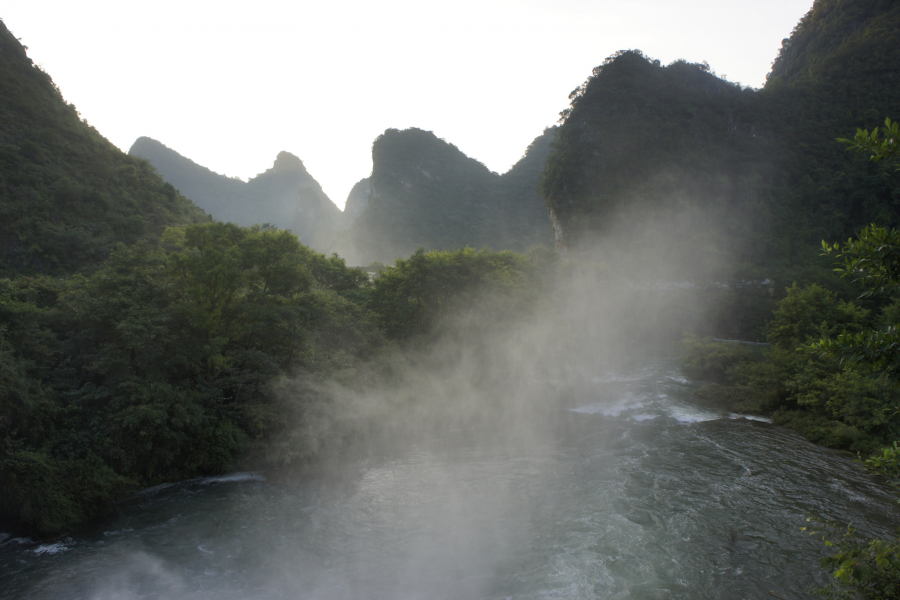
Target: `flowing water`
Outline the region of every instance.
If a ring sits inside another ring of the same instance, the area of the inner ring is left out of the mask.
[[[287,484],[255,472],[192,481],[150,489],[97,528],[59,541],[41,543],[0,534],[0,598],[314,598],[318,599],[735,598],[806,597],[808,588],[828,581],[818,568],[824,545],[799,531],[809,513],[841,522],[856,521],[866,533],[889,535],[897,511],[889,488],[864,475],[847,454],[822,449],[781,428],[766,423],[706,411],[692,404],[690,384],[672,360],[650,359],[626,371],[571,373],[574,391],[548,434],[520,443],[469,441],[459,432],[400,453],[354,463],[337,475]]]

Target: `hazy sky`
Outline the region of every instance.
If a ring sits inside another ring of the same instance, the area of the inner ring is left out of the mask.
[[[0,9],[5,24],[29,49],[29,56],[51,75],[68,101],[109,140],[126,152],[138,136],[149,136],[216,172],[247,179],[269,168],[281,149],[297,154],[337,206],[342,206],[352,185],[371,172],[371,142],[387,128],[417,127],[432,131],[497,172],[505,172],[568,103],[568,93],[584,81],[594,67],[617,50],[636,48],[666,64],[680,58],[693,62],[707,61],[716,73],[749,86],[760,87],[783,40],[812,5],[812,0],[593,0],[328,1],[193,2],[189,0],[141,2],[98,0],[6,0]]]

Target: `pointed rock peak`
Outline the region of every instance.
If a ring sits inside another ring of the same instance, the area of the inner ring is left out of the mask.
[[[172,150],[162,143],[152,138],[145,136],[141,136],[134,142],[129,150],[130,154],[140,153],[143,150],[149,148]]]
[[[273,168],[275,172],[289,171],[296,171],[307,172],[301,160],[297,157],[289,152],[281,151],[277,156]]]

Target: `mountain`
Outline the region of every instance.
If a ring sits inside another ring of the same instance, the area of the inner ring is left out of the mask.
[[[865,82],[866,78],[871,77],[892,79],[895,75],[900,55],[900,40],[897,36],[900,9],[894,0],[817,0],[795,28],[790,37],[785,39],[767,80],[767,88],[778,80],[786,83],[836,81],[851,81],[866,87],[880,88],[888,81]]]
[[[546,205],[537,187],[545,164],[556,138],[556,127],[551,127],[535,138],[527,148],[522,158],[508,171],[500,176],[497,194],[497,205],[486,243],[495,249],[508,249],[522,252],[536,245],[550,246],[553,242],[553,235]]]
[[[355,184],[348,195],[343,212],[341,223],[339,229],[343,230],[349,228],[362,213],[368,204],[370,188],[370,178],[366,177]]]
[[[358,217],[339,237],[338,250],[352,264],[366,264],[372,261],[393,262],[396,258],[408,256],[418,248],[450,250],[467,246],[523,251],[536,244],[550,244],[552,237],[545,206],[536,189],[543,162],[549,151],[554,132],[551,128],[532,143],[524,157],[507,173],[501,176],[429,131],[412,128],[403,131],[389,129],[375,140],[373,147],[373,172],[368,181],[368,195],[363,199],[362,189],[354,188],[352,206],[348,198],[348,208],[363,207]]]
[[[660,257],[678,257],[672,276],[726,278],[750,264],[771,272],[817,263],[821,239],[844,240],[872,220],[889,227],[899,224],[897,178],[889,169],[845,150],[834,138],[853,137],[856,128],[878,126],[900,106],[900,3],[876,0],[817,0],[782,48],[764,88],[755,91],[716,77],[707,65],[680,61],[664,66],[636,51],[618,52],[595,69],[587,81],[573,92],[571,107],[564,112],[556,146],[548,159],[541,183],[560,247],[614,244],[640,266]]]
[[[151,138],[141,137],[131,147],[128,154],[148,160],[165,180],[218,220],[246,226],[267,223],[294,232],[304,244],[323,251],[328,251],[333,243],[334,234],[342,218],[341,212],[328,198],[318,183],[308,172],[300,159],[288,152],[280,152],[271,168],[246,182],[218,174],[198,164]]]
[[[83,120],[73,105],[67,103],[51,78],[28,58],[25,49],[0,21],[0,273],[65,273],[94,265],[103,260],[118,241],[131,245],[143,239],[156,240],[166,227],[206,220],[204,213],[159,177],[147,162],[123,153]]]

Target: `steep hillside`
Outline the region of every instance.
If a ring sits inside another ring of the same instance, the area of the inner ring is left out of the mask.
[[[764,109],[756,93],[717,78],[706,66],[677,62],[665,67],[634,50],[617,54],[595,70],[586,84],[575,91],[564,125],[560,128],[556,150],[549,157],[541,184],[558,231],[557,244],[587,244],[604,237],[626,233],[615,243],[628,245],[630,255],[651,244],[653,253],[682,254],[684,265],[704,271],[697,276],[719,276],[724,263],[746,260],[754,250],[748,243],[762,226],[753,208],[757,186],[772,181],[773,131],[765,126]]]
[[[23,47],[4,25],[0,22],[0,271],[4,275],[41,272],[54,273],[70,272],[100,262],[117,242],[132,244],[143,239],[156,239],[167,226],[205,220],[204,213],[158,176],[150,165],[138,158],[127,156],[81,119],[74,106],[66,102],[48,74],[32,63]]]
[[[783,141],[785,186],[774,191],[779,203],[789,207],[795,217],[791,227],[775,231],[778,238],[802,237],[802,243],[817,247],[820,238],[845,239],[873,221],[885,226],[900,224],[900,189],[897,178],[889,168],[867,162],[866,157],[849,152],[835,141],[836,137],[852,138],[857,128],[873,128],[883,123],[885,117],[900,118],[900,3],[875,0],[818,0],[781,49],[761,95],[769,100],[775,129],[781,133]]]
[[[414,128],[402,131],[389,129],[373,143],[373,171],[370,179],[367,203],[359,216],[340,238],[338,249],[352,263],[365,263],[375,260],[387,262],[410,254],[420,247],[447,250],[469,246],[522,251],[535,244],[552,241],[545,208],[535,189],[542,163],[548,152],[552,129],[534,141],[525,157],[506,175],[500,176],[466,155],[453,145],[437,138],[433,133]]]
[[[856,128],[878,125],[900,107],[900,44],[896,43],[900,21],[900,3],[865,0],[818,0],[784,45],[764,90],[743,89],[714,75],[707,66],[677,62],[665,67],[635,51],[621,52],[606,60],[572,96],[572,106],[564,112],[558,145],[549,159],[540,185],[556,225],[558,245],[586,246],[614,239],[632,252],[678,256],[684,268],[673,277],[726,278],[750,263],[773,272],[815,262],[821,238],[844,239],[871,220],[890,226],[898,223],[896,187],[892,188],[890,171],[844,149],[834,138],[852,136]]]
[[[553,242],[553,236],[546,206],[538,190],[538,183],[556,137],[556,126],[547,129],[530,144],[521,159],[507,172],[501,175],[497,191],[498,207],[494,212],[487,243],[490,247],[520,251],[524,251],[535,245],[550,246]]]
[[[370,187],[370,178],[366,177],[355,184],[348,195],[344,208],[339,229],[342,230],[349,228],[362,213],[365,208],[368,204]]]
[[[797,25],[790,37],[785,39],[768,78],[768,87],[778,79],[790,84],[800,81],[851,80],[863,86],[882,87],[888,82],[876,80],[885,76],[896,76],[900,58],[900,38],[898,34],[900,15],[896,2],[891,0],[818,0]],[[865,82],[866,77],[875,77],[876,81]]]
[[[128,151],[129,155],[146,159],[164,179],[216,219],[227,222],[232,221],[239,215],[242,209],[243,192],[246,186],[245,182],[218,174],[194,162],[152,138],[141,137],[136,140]]]
[[[306,244],[321,250],[328,250],[333,242],[334,232],[341,218],[341,212],[327,197],[318,183],[308,172],[299,158],[287,152],[279,153],[272,168],[246,182],[218,174],[198,164],[151,138],[141,137],[131,147],[129,154],[147,159],[157,170],[164,179],[218,220],[249,226],[255,223],[269,223],[283,229],[290,229]]]

